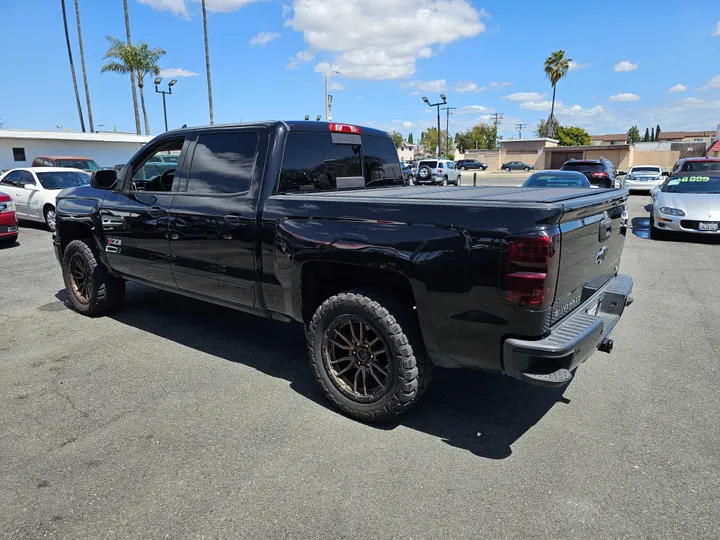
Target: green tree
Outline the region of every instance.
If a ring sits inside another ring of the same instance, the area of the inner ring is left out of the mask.
[[[535,131],[537,137],[543,138],[546,137],[546,132],[547,128],[545,119],[540,119],[538,122],[537,127]]]
[[[136,131],[137,136],[141,134],[141,128],[137,95],[136,85],[134,72],[130,70],[130,78],[133,102]],[[123,0],[124,6],[124,19],[126,30],[127,45],[132,45],[130,27],[128,5],[128,0]]]
[[[627,140],[629,144],[633,144],[637,142],[641,141],[641,136],[638,127],[635,125],[628,130],[627,135]]]
[[[456,144],[459,152],[464,153],[470,149],[495,149],[496,147],[498,138],[494,127],[481,123],[466,131],[460,132],[456,135]]]
[[[407,142],[410,144],[414,144],[413,135],[411,132],[408,137]]]
[[[649,128],[646,128],[646,130],[645,134],[643,138],[643,142],[650,142],[650,135]]]
[[[554,109],[556,97],[556,86],[559,81],[567,75],[571,59],[566,57],[564,50],[557,50],[550,55],[545,61],[544,66],[545,73],[551,83],[553,91],[551,110],[546,129],[547,136],[554,138],[557,134],[557,122],[554,117]]]
[[[437,128],[432,127],[426,131],[422,132],[421,137],[420,144],[424,146],[427,153],[436,157],[438,142],[438,135]],[[440,144],[439,144],[442,154],[447,138],[447,133],[445,130],[441,130],[440,137]]]
[[[591,138],[588,132],[584,128],[573,126],[558,126],[558,134],[559,146],[586,146],[591,144]]]
[[[404,139],[401,133],[397,132],[398,131],[394,131],[391,133],[391,137],[397,149],[398,148],[404,145]]]
[[[651,129],[650,141],[654,141],[656,140],[655,135],[655,130],[653,126]]]
[[[91,133],[94,132],[94,127],[90,96],[85,61],[81,27],[81,23],[79,5],[79,0],[75,0],[75,7],[78,36],[78,41],[81,63],[81,68],[83,76],[87,107],[89,128]]]
[[[146,135],[150,135],[150,131],[144,97],[144,78],[149,74],[159,75],[160,69],[157,62],[167,52],[162,48],[158,47],[150,49],[147,43],[142,41],[135,46],[127,44],[113,37],[108,36],[107,38],[111,45],[104,57],[108,62],[102,66],[101,71],[122,74],[134,73],[136,78],[139,91]]]
[[[61,5],[64,27],[67,48],[72,79],[80,123],[81,125],[82,132],[86,131],[77,83],[76,76],[69,37],[69,33],[67,23],[67,18],[65,6],[65,0],[61,0]]]
[[[660,124],[656,125],[655,134],[655,141],[659,141],[660,139],[661,130],[659,125]]]

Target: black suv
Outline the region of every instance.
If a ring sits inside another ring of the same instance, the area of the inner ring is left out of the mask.
[[[488,168],[488,164],[472,159],[464,159],[456,161],[456,168],[460,170],[466,170],[479,169],[484,171]]]
[[[622,183],[616,170],[613,164],[610,160],[601,157],[599,160],[570,160],[563,164],[561,170],[575,171],[584,174],[592,186],[606,188],[622,187]]]

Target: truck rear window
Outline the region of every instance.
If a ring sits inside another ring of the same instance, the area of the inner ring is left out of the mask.
[[[288,134],[277,192],[282,193],[326,191],[337,189],[337,178],[357,178],[364,182],[365,187],[377,187],[402,184],[402,175],[396,150],[391,138],[366,135],[357,138],[363,144],[343,143],[334,143],[330,133],[292,132]]]
[[[603,165],[599,163],[570,162],[572,163],[566,163],[562,166],[562,170],[569,170],[581,172],[601,172],[605,170]]]

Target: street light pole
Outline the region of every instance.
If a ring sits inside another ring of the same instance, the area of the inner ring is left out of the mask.
[[[166,133],[168,130],[167,114],[166,101],[166,95],[172,95],[172,88],[177,82],[177,80],[171,80],[168,84],[168,91],[158,89],[158,85],[162,82],[162,77],[157,77],[154,82],[155,86],[155,92],[162,94],[165,129]]]
[[[328,122],[330,118],[330,110],[328,82],[329,78],[334,74],[342,75],[339,71],[333,70],[325,75],[324,79],[325,87],[325,118]]]
[[[440,125],[440,106],[447,104],[446,96],[443,94],[439,94],[442,101],[434,104],[430,103],[427,97],[423,96],[422,100],[431,107],[437,107],[437,136],[436,157],[440,158],[440,147],[441,149],[440,140],[441,136]]]

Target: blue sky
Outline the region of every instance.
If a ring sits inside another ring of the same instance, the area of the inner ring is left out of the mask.
[[[415,134],[436,123],[433,113],[420,99],[423,94],[434,100],[444,91],[451,106],[459,108],[451,118],[451,132],[467,128],[496,111],[505,114],[501,130],[505,136],[516,136],[515,123],[528,123],[525,133],[530,134],[540,118],[547,117],[552,90],[542,71],[543,60],[555,49],[564,49],[577,64],[558,86],[557,116],[564,125],[581,125],[593,133],[625,132],[634,123],[642,129],[659,123],[663,130],[712,129],[720,122],[720,1],[698,0],[689,4],[670,0],[585,2],[557,0],[551,4],[536,1],[418,0],[207,0],[216,123],[269,119],[298,119],[323,113],[323,72],[336,68],[344,75],[333,77],[334,119]],[[56,125],[80,129],[67,57],[59,0],[0,0],[4,53],[0,58],[0,118],[8,129],[54,130]],[[168,101],[169,127],[209,123],[200,0],[129,0],[133,42],[143,40],[167,50],[160,67],[198,75],[181,77]],[[100,72],[109,35],[125,39],[122,0],[80,0],[86,62],[95,124],[124,131],[135,131],[129,78]],[[162,102],[147,79],[146,100],[153,135],[163,130]],[[66,0],[76,69],[84,106],[73,0]]]

